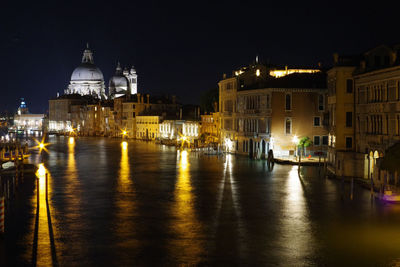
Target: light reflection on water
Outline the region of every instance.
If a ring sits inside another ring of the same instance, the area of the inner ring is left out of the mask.
[[[48,263],[55,258],[62,265],[176,265],[184,264],[207,265],[302,266],[306,265],[329,266],[355,266],[394,265],[399,261],[400,249],[400,206],[370,201],[369,191],[356,185],[354,201],[350,201],[348,183],[342,196],[340,181],[326,179],[318,176],[317,168],[303,167],[299,178],[296,166],[275,165],[270,172],[263,161],[253,161],[243,157],[227,155],[221,157],[205,156],[189,151],[177,151],[173,148],[142,142],[102,139],[78,137],[72,142],[67,138],[52,138],[48,147],[50,154],[44,157],[46,168],[52,173],[49,182],[49,201],[55,241],[53,249],[49,238],[50,228],[41,226],[46,224],[46,217],[39,217],[37,261],[41,263]],[[16,220],[19,227],[11,231],[20,232],[22,236],[10,242],[9,247],[15,247],[15,243],[22,244],[14,253],[20,265],[30,265],[35,221],[34,217],[25,221]],[[36,196],[32,195],[27,202],[27,208],[20,210],[28,213],[36,208]]]
[[[177,150],[177,178],[174,194],[175,197],[173,206],[171,208],[171,212],[174,217],[174,221],[171,225],[172,234],[177,237],[173,238],[168,246],[172,252],[172,253],[177,254],[179,261],[186,264],[198,264],[202,255],[204,247],[203,241],[199,238],[202,234],[202,226],[196,217],[193,196],[191,181],[190,170],[189,152],[186,150]]]
[[[282,248],[282,254],[291,265],[295,265],[299,261],[307,262],[304,259],[311,254],[309,250],[313,247],[313,237],[311,234],[310,224],[308,216],[308,209],[305,197],[304,186],[302,178],[298,171],[298,166],[292,166],[290,171],[289,171],[284,190],[287,193],[283,200],[282,217],[282,232],[280,233],[281,243],[285,245]]]

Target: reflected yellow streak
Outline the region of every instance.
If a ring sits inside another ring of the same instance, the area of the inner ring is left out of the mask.
[[[121,192],[129,192],[131,188],[130,189],[131,184],[130,177],[130,168],[129,163],[128,148],[128,144],[126,141],[122,141],[124,142],[121,142],[121,159],[120,163],[119,182],[118,191]]]
[[[195,214],[194,208],[192,188],[190,181],[190,166],[188,152],[185,150],[181,151],[178,151],[178,173],[177,182],[174,194],[175,196],[175,204],[172,209],[174,215],[176,219],[172,224],[172,232],[177,235],[176,239],[172,241],[171,248],[176,253],[181,254],[183,260],[187,263],[196,265],[199,261],[203,252],[203,245],[200,243],[201,225],[198,221]]]
[[[51,241],[49,227],[49,223],[47,211],[46,198],[46,172],[48,176],[49,181],[51,179],[50,174],[43,164],[41,163],[36,173],[37,178],[39,182],[39,188],[36,189],[39,190],[39,203],[36,204],[39,205],[39,210],[36,212],[39,212],[38,220],[37,251],[37,266],[51,265],[52,261]],[[49,194],[50,196],[50,187],[48,184]]]
[[[75,142],[74,137],[69,137],[68,148],[68,153],[67,172],[67,177],[74,179],[78,178],[77,177],[77,173],[75,157]]]
[[[134,189],[131,174],[129,159],[129,155],[128,142],[124,141],[120,143],[121,149],[121,153],[120,166],[116,191],[117,196],[115,201],[116,209],[116,233],[118,237],[118,245],[124,249],[128,248],[131,249],[133,254],[140,245],[134,237],[137,231],[134,224],[134,218],[136,215],[136,209],[134,197]],[[122,263],[126,259],[127,255],[122,253],[119,257]]]
[[[311,231],[311,227],[308,214],[306,199],[304,193],[304,186],[303,184],[306,178],[299,177],[298,166],[293,166],[289,173],[284,191],[286,192],[286,196],[283,200],[282,233],[281,235],[282,243],[287,245],[288,249],[288,253],[287,257],[294,257],[290,252],[295,251],[300,255],[307,255],[308,252],[313,245],[313,236],[309,234]]]
[[[74,137],[69,137],[69,145],[73,145],[75,142],[75,141]]]

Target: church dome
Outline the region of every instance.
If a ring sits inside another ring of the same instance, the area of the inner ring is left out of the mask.
[[[100,69],[93,64],[89,63],[82,63],[81,65],[76,68],[73,72],[71,77],[71,81],[104,81],[104,78],[102,73]]]
[[[119,62],[118,63],[115,74],[109,81],[109,93],[110,95],[118,93],[123,93],[127,91],[129,87],[129,82],[127,78],[123,75],[122,69]]]
[[[71,81],[104,81],[104,78],[102,73],[100,69],[96,67],[95,63],[94,65],[93,54],[91,50],[90,50],[88,44],[87,47],[84,51],[82,59],[82,63],[74,70],[71,77]]]

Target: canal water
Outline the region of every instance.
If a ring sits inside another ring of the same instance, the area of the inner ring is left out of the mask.
[[[46,203],[46,186],[43,172],[40,179],[23,188],[9,209],[6,225],[7,234],[2,239],[3,263],[7,265],[39,265],[78,266],[206,265],[303,266],[400,266],[400,206],[371,200],[369,191],[355,184],[354,199],[350,200],[349,184],[344,184],[344,191],[340,181],[327,179],[314,167],[302,167],[298,176],[298,166],[276,165],[269,171],[266,161],[249,159],[233,155],[207,156],[192,151],[177,151],[173,148],[146,142],[98,138],[78,138],[70,141],[67,137],[55,137],[49,139],[48,153],[41,159],[38,154],[32,155],[30,161],[36,164],[43,159],[48,178],[48,199]]]

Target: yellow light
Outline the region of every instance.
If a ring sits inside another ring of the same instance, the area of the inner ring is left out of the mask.
[[[182,136],[181,140],[182,138],[182,141],[186,141],[187,139],[187,137],[186,136]]]
[[[126,141],[122,141],[124,142],[121,142],[121,146],[123,150],[126,150],[128,146],[128,143]]]
[[[284,76],[295,73],[316,73],[321,71],[317,69],[286,69],[284,70],[272,70],[268,73],[272,76],[276,78],[284,77]]]
[[[69,137],[69,144],[72,145],[74,144],[74,137]]]
[[[39,148],[39,152],[40,154],[42,150],[46,151],[47,153],[48,151],[46,148],[47,145],[49,145],[49,143],[44,143],[44,136],[41,142],[40,142],[36,139],[34,137],[34,140],[37,144],[38,145],[32,148]]]
[[[40,163],[38,167],[38,169],[36,173],[36,176],[39,178],[45,177],[46,173],[46,168],[45,168],[43,163]]]
[[[293,143],[297,144],[299,141],[298,137],[295,135],[292,140],[293,142]]]
[[[260,76],[260,70],[258,68],[256,71],[256,76]]]

